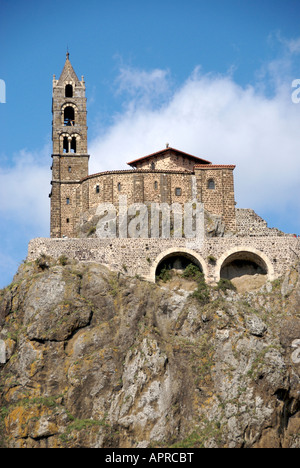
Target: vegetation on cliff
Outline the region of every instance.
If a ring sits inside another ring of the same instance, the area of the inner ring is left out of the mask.
[[[221,447],[300,447],[300,359],[295,358],[295,347],[300,337],[300,286],[298,266],[292,267],[282,278],[250,292],[240,293],[229,284],[220,283],[218,287],[208,287],[199,273],[188,270],[175,280],[153,284],[112,272],[98,264],[77,262],[62,258],[57,261],[42,256],[37,262],[22,264],[11,285],[0,292],[0,339],[6,351],[0,364],[0,422],[1,446],[6,447]]]

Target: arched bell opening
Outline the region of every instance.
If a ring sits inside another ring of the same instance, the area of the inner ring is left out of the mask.
[[[63,112],[64,118],[64,125],[67,126],[74,126],[75,124],[75,112],[73,107],[72,106],[68,106],[64,108],[64,114]]]
[[[65,87],[65,97],[70,98],[74,97],[73,96],[73,88],[72,84],[67,84]]]

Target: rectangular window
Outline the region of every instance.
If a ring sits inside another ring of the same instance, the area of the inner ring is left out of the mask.
[[[181,188],[176,188],[175,191],[175,195],[177,196],[181,196]]]
[[[96,192],[97,194],[100,193],[100,186],[98,185],[96,185]]]
[[[70,203],[70,199],[68,198],[66,198],[66,204],[69,205]]]

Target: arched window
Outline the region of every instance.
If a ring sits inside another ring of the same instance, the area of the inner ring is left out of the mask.
[[[71,151],[72,153],[76,153],[76,137],[72,137],[71,142]]]
[[[155,163],[153,162],[151,162],[151,170],[155,170]]]
[[[119,181],[118,186],[118,190],[120,193],[121,189],[121,184]]]
[[[65,97],[72,98],[73,96],[73,86],[71,84],[67,84],[65,87]]]
[[[73,126],[75,123],[75,115],[74,108],[71,106],[66,106],[64,110],[64,125],[67,126]]]
[[[63,153],[68,153],[69,151],[69,144],[68,137],[63,137]]]
[[[208,182],[208,189],[213,190],[215,189],[215,181],[213,179],[209,179]]]

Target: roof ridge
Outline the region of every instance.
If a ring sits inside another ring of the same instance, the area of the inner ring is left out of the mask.
[[[182,154],[183,155],[190,158],[197,160],[202,161],[206,164],[211,164],[211,162],[202,158],[190,154],[169,146],[168,147],[161,150],[142,157],[138,158],[127,163],[129,165],[133,165],[137,162],[151,158],[167,152],[171,151]]]

